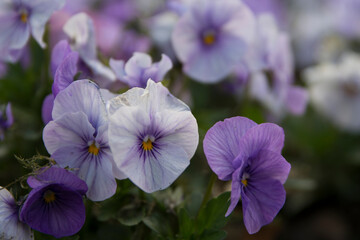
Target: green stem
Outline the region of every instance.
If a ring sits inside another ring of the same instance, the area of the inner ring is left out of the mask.
[[[209,182],[204,196],[198,212],[197,217],[198,218],[201,211],[205,206],[207,202],[208,202],[211,197],[212,191],[213,186],[217,178],[217,177],[213,172],[210,178],[210,180]]]

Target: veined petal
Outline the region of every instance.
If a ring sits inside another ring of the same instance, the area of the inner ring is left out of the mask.
[[[93,135],[95,132],[95,128],[90,124],[88,119],[86,115],[82,112],[76,112],[74,113],[67,113],[55,120],[48,123],[45,127],[43,133],[43,138],[45,146],[50,154],[52,154],[57,150],[62,147],[67,146],[75,146],[81,148],[88,145],[88,141],[93,140]]]
[[[44,187],[40,187],[32,190],[28,196],[21,210],[20,216],[22,220],[34,229],[43,233],[52,235],[58,238],[66,236],[70,236],[78,232],[85,222],[85,208],[82,197],[79,193],[67,187],[60,184],[51,184]],[[54,195],[54,203],[46,203],[44,199],[44,195],[47,191],[51,191]]]
[[[285,201],[286,193],[283,186],[280,181],[273,179],[260,179],[255,181],[248,181],[248,185],[244,187],[241,194],[242,202],[243,209],[244,221],[247,231],[251,234],[255,233],[259,231],[261,227],[272,222],[274,218],[282,207]]]
[[[128,176],[130,180],[144,191],[149,193],[167,188],[186,168],[190,162],[188,155],[183,149],[173,144],[169,143],[167,144],[162,144],[154,154],[150,153],[143,158],[140,157],[139,151],[139,147],[135,146],[127,152],[125,159],[121,164],[120,167]]]
[[[28,240],[33,240],[34,236],[29,226],[19,221],[19,208],[10,192],[7,189],[0,187],[0,239]]]
[[[231,175],[235,169],[234,170],[233,163],[234,159],[237,157],[241,150],[239,144],[241,139],[245,134],[248,130],[258,125],[251,120],[243,117],[233,117],[217,123],[206,133],[203,143],[204,151],[209,165],[214,172],[218,175],[219,179],[224,180],[231,180]]]
[[[261,150],[256,157],[251,159],[251,169],[250,173],[251,177],[255,181],[266,178],[272,178],[277,180],[284,184],[289,174],[291,167],[291,165],[287,162],[283,156],[278,153],[273,152],[268,150]]]
[[[78,80],[69,85],[66,89],[62,90],[57,96],[54,102],[54,106],[52,114],[54,120],[66,113],[82,112],[86,114],[88,118],[88,120],[92,125],[96,129],[107,122],[106,112],[105,107],[105,103],[102,98],[100,94],[99,87],[94,83],[89,80]]]
[[[77,176],[70,172],[62,168],[56,167],[52,167],[50,168],[44,168],[40,170],[39,169],[39,174],[34,176],[30,176],[27,180],[27,182],[31,188],[36,188],[55,183],[60,184],[62,184],[72,189],[82,195],[85,195],[88,189],[88,188],[85,182],[78,178]]]
[[[82,162],[77,173],[77,175],[87,183],[88,187],[87,197],[93,201],[102,201],[114,195],[116,191],[117,185],[113,173],[112,167],[113,167],[111,159],[109,159],[110,155],[104,154],[100,152],[98,156],[96,156],[89,154],[87,158]]]
[[[235,166],[238,166],[239,164],[238,160],[245,159],[252,157],[255,157],[260,150],[267,150],[272,151],[281,155],[281,151],[284,145],[284,132],[282,128],[275,124],[271,123],[263,123],[252,128],[248,130],[239,143],[239,148],[241,150],[237,159],[234,163]]]
[[[232,175],[233,177],[232,185],[231,190],[231,203],[225,215],[226,217],[230,215],[233,211],[237,205],[240,199],[241,195],[241,191],[242,187],[240,182],[240,178],[239,177],[242,172],[243,169],[240,167],[234,171]]]

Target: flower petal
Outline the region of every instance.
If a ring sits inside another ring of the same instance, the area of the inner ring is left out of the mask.
[[[247,187],[243,187],[243,190],[241,194],[242,199],[243,213],[244,217],[244,221],[247,231],[251,234],[255,233],[259,231],[261,227],[272,222],[274,218],[282,207],[285,201],[286,193],[282,184],[278,180],[270,179],[260,179],[252,182],[248,181]]]
[[[78,112],[84,112],[87,116],[89,121],[95,129],[104,124],[106,124],[107,120],[105,106],[105,104],[101,96],[99,91],[99,87],[94,83],[89,80],[79,80],[74,82],[69,86],[58,94],[54,102],[54,106],[52,114],[54,120],[55,120],[65,113]]]
[[[282,128],[275,124],[271,123],[263,123],[252,128],[248,130],[239,143],[239,149],[241,149],[238,155],[233,164],[235,167],[239,167],[241,160],[248,159],[257,155],[260,150],[268,150],[277,153],[281,154],[281,151],[284,145],[284,132]]]
[[[247,131],[254,127],[258,125],[251,120],[244,117],[233,117],[217,123],[211,128],[207,132],[204,139],[203,144],[205,154],[210,167],[218,176],[222,180],[231,180],[231,175],[235,169],[234,170],[233,163],[234,159],[237,157],[241,150],[239,146],[240,141]]]
[[[22,220],[32,228],[43,233],[52,235],[58,238],[75,234],[81,229],[85,221],[85,208],[82,197],[79,193],[60,184],[50,184],[50,185],[33,189],[28,196],[21,210],[20,216]],[[44,200],[44,193],[49,190],[55,194],[55,199],[53,203],[46,203]]]
[[[61,40],[55,45],[52,51],[51,58],[51,68],[52,76],[54,76],[57,69],[63,61],[67,55],[71,53],[72,51],[70,46],[67,40]]]
[[[36,1],[28,1],[28,3],[31,7],[31,12],[30,19],[29,19],[31,27],[32,35],[42,48],[46,47],[45,41],[44,43],[43,38],[46,23],[54,12],[57,10],[61,9],[64,5],[65,4],[65,0],[55,0],[51,1],[43,0],[38,0]]]
[[[93,135],[95,132],[95,128],[90,124],[88,119],[86,115],[82,112],[78,112],[74,113],[69,113],[65,114],[54,121],[49,122],[45,127],[43,133],[43,138],[45,146],[49,153],[52,154],[57,150],[62,147],[67,146],[72,146],[80,148],[86,147],[89,141],[93,140]]]
[[[79,58],[79,54],[76,52],[73,52],[69,53],[58,67],[55,73],[54,78],[54,82],[52,87],[52,91],[55,97],[59,92],[63,90],[71,84],[74,80],[75,75],[79,72],[78,71],[77,65]]]
[[[45,124],[48,124],[52,119],[52,113],[54,102],[54,95],[52,94],[48,94],[50,95],[47,95],[43,102],[42,109],[42,119]]]
[[[8,190],[4,188],[0,187],[0,239],[9,239],[30,240],[35,238],[29,226],[19,221],[19,207],[16,203],[14,198]]]
[[[53,167],[49,168],[44,168],[40,170],[40,174],[34,176],[30,176],[27,180],[27,182],[31,188],[35,188],[39,187],[53,183],[62,184],[67,187],[76,191],[81,195],[85,195],[88,189],[88,188],[85,182],[77,177],[76,175],[62,168],[56,167]]]
[[[261,150],[256,157],[251,159],[251,173],[250,171],[251,178],[257,181],[258,179],[269,178],[275,179],[279,181],[284,184],[290,172],[291,166],[286,160],[283,156],[278,153],[266,150]]]

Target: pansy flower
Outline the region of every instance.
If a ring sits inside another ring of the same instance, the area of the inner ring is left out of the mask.
[[[125,173],[128,178],[141,189],[148,193],[167,188],[186,168],[189,164],[191,159],[194,154],[198,144],[198,128],[196,120],[190,111],[189,107],[181,101],[170,94],[168,90],[160,83],[156,83],[149,78],[146,88],[133,88],[108,102],[109,122],[109,144],[113,154],[115,163],[118,168]]]
[[[96,41],[94,24],[91,18],[87,14],[83,13],[78,13],[70,18],[65,24],[63,28],[64,31],[68,37],[72,50],[78,52],[81,59],[84,63],[88,66],[92,73],[94,81],[101,87],[106,88],[111,88],[112,84],[114,84],[116,77],[112,70],[108,67],[103,64],[97,57],[97,45]]]
[[[115,193],[117,184],[114,177],[121,179],[125,177],[115,168],[113,173],[113,158],[109,147],[107,130],[108,126],[107,114],[105,108],[105,101],[114,96],[108,90],[100,90],[96,84],[88,80],[79,80],[74,82],[56,96],[52,113],[53,120],[44,127],[43,138],[46,147],[52,158],[62,167],[68,166],[74,169],[75,174],[86,182],[89,189],[86,195],[90,199],[94,201],[101,201],[110,197]]]
[[[0,187],[0,239],[5,239],[5,240],[9,239],[20,240],[30,240],[34,239],[33,234],[29,226],[19,220],[19,210],[20,206],[15,200],[11,193],[7,189]]]
[[[87,191],[86,183],[70,172],[64,169],[56,167],[52,167],[47,169],[41,169],[39,174],[33,177],[29,177],[27,181],[29,185],[33,189],[29,194],[22,207],[20,215],[22,221],[26,223],[32,228],[43,233],[49,234],[58,238],[72,235],[78,232],[85,222],[85,208],[82,197]]]
[[[207,132],[203,144],[205,153],[208,163],[211,168],[218,176],[222,181],[232,180],[231,204],[226,214],[227,217],[234,209],[241,198],[245,226],[250,234],[258,232],[262,226],[271,223],[274,218],[282,207],[285,201],[286,193],[283,185],[287,178],[290,170],[290,164],[285,160],[281,154],[284,142],[284,133],[282,128],[272,123],[257,124],[251,120],[243,117],[234,117],[217,123]]]
[[[125,83],[130,87],[140,87],[145,88],[148,80],[150,77],[153,81],[158,82],[162,81],[165,75],[172,67],[172,63],[169,57],[164,54],[163,53],[160,61],[156,63],[152,63],[152,59],[149,55],[145,53],[135,52],[131,58],[125,64],[124,61],[111,59],[110,64],[116,75],[119,80]]]
[[[30,0],[4,0],[0,2],[0,52],[4,51],[4,49],[8,49],[10,51],[14,51],[21,50],[26,44],[31,34],[39,44],[43,49],[46,45],[43,40],[43,36],[45,29],[45,24],[49,19],[53,12],[60,9],[64,4],[66,0],[40,0],[36,1]]]
[[[310,100],[316,109],[322,114],[342,129],[351,132],[360,132],[360,55],[356,53],[346,53],[341,57],[337,63],[328,62],[324,62],[316,66],[306,69],[304,75],[308,85],[310,94]]]
[[[242,1],[234,0],[203,0],[199,1],[194,1],[190,4],[185,13],[181,16],[172,33],[172,42],[176,55],[183,64],[183,71],[191,77],[201,82],[210,83],[218,82],[232,72],[236,66],[243,60],[249,44],[253,37],[255,26],[255,20],[251,11]]]

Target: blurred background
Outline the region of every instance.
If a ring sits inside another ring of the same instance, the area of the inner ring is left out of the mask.
[[[43,51],[32,39],[16,64],[0,62],[0,134],[4,136],[0,143],[0,185],[5,186],[28,172],[15,157],[30,158],[37,154],[48,156],[42,140],[43,124],[41,110],[44,98],[51,92],[52,79],[49,69],[51,49],[57,42],[66,37],[61,31],[63,24],[74,14],[85,10],[94,20],[100,60],[112,57],[125,60],[129,59],[134,51],[148,52],[157,62],[163,52],[173,59],[174,67],[167,75],[164,83],[174,95],[188,104],[198,122],[200,137],[199,147],[189,167],[169,189],[149,196],[142,196],[142,200],[155,198],[172,209],[184,204],[190,214],[196,214],[210,177],[211,172],[202,149],[202,141],[207,130],[218,121],[235,116],[245,116],[258,123],[275,122],[285,129],[285,146],[282,154],[293,166],[286,184],[287,198],[285,205],[273,222],[260,230],[257,234],[248,235],[244,226],[240,204],[235,210],[224,229],[228,234],[226,239],[297,240],[351,240],[360,239],[360,6],[360,0],[247,0],[243,1],[253,10],[255,15],[268,14],[273,16],[279,31],[289,36],[293,70],[292,84],[305,89],[307,93],[306,107],[303,112],[294,114],[290,111],[275,112],[261,99],[253,96],[248,80],[252,78],[235,72],[221,82],[209,85],[197,82],[184,75],[172,49],[170,38],[172,29],[178,17],[171,6],[187,1],[137,0],[119,0],[93,1],[68,1],[64,9],[55,13],[50,20],[45,37],[50,46]],[[143,223],[136,225],[126,222],[126,209],[115,207],[121,203],[129,203],[143,193],[139,193],[129,180],[118,182],[119,194],[103,203],[86,202],[88,210],[86,224],[79,234],[80,239],[143,239],[149,226]],[[231,189],[231,184],[217,180],[213,189],[213,197]],[[9,101],[15,123],[5,128],[1,121],[7,119],[6,106]],[[123,216],[114,220],[105,214],[113,209]],[[21,189],[21,184],[13,184],[13,192],[20,194],[27,190]],[[47,235],[37,234],[35,239],[50,239]],[[171,222],[171,212],[167,212],[166,219]]]

